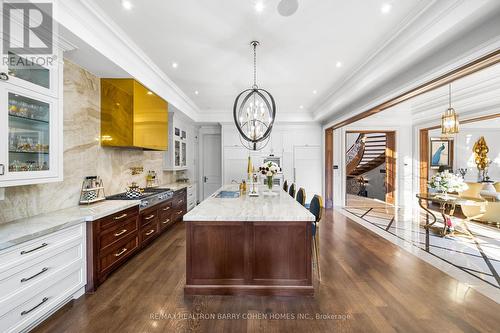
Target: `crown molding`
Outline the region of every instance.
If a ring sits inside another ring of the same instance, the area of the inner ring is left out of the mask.
[[[471,17],[485,17],[491,14],[488,10],[497,5],[491,2],[473,2],[461,0],[436,1],[420,9],[415,15],[414,19],[400,26],[396,36],[391,38],[368,60],[362,63],[355,73],[334,88],[333,92],[320,104],[314,107],[314,118],[323,122],[329,119],[333,123],[366,109],[367,105],[377,105],[399,92],[407,90],[412,86],[416,86],[417,82],[427,82],[429,77],[434,77],[441,71],[449,71],[450,66],[458,66],[478,57],[475,53],[478,48],[491,49],[490,45],[479,45],[481,41],[471,47],[468,53],[454,49],[447,50],[450,57],[444,62],[440,59],[431,59],[432,54],[457,37],[453,34],[468,22],[466,34],[477,28],[479,21],[472,21]],[[409,77],[403,89],[390,91],[389,87],[394,79],[399,79],[411,72],[415,73],[419,71],[421,75],[416,75]],[[362,100],[372,100],[361,107]],[[382,97],[380,92],[388,86]],[[379,103],[370,103],[377,98]],[[483,55],[489,51],[483,50]]]
[[[194,121],[198,121],[200,114],[199,108],[147,55],[143,50],[134,43],[118,25],[98,7],[93,0],[57,0],[59,5],[58,21],[74,34],[114,63],[175,107],[181,112]]]

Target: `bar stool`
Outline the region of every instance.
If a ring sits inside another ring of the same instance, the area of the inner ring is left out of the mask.
[[[288,184],[286,179],[283,184],[283,190],[286,192],[288,192]]]
[[[303,188],[299,188],[298,192],[297,190],[296,200],[303,206],[305,206],[305,202],[306,198],[305,191]]]
[[[323,205],[323,201],[321,196],[315,195],[311,201],[309,211],[315,216],[315,220],[312,224],[312,234],[313,242],[314,254],[316,258],[316,263],[318,278],[321,282],[320,264],[319,249],[319,223],[322,217]]]
[[[295,192],[296,194],[295,185],[293,182],[290,186],[289,191],[289,195],[293,197],[294,199],[295,197]]]

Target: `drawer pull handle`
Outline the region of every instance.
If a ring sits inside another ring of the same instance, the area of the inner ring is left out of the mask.
[[[19,281],[22,283],[26,282],[34,278],[47,271],[49,269],[46,267],[44,267],[41,271],[35,274],[30,277],[26,278],[23,278]]]
[[[127,248],[123,248],[121,251],[114,254],[115,257],[118,257],[125,253],[127,250]]]
[[[178,204],[182,204],[184,201],[183,200],[179,200],[178,203]]]
[[[31,312],[42,305],[43,304],[48,301],[48,297],[44,297],[40,303],[28,310],[25,310],[21,312],[21,316],[23,316],[30,313]]]
[[[170,222],[170,219],[168,219],[166,220],[161,223],[166,224]]]
[[[40,249],[47,246],[49,244],[45,243],[42,243],[41,245],[33,249],[25,251],[21,251],[20,254],[22,255],[27,254]]]
[[[114,217],[114,220],[119,220],[124,218],[128,216],[129,215],[125,213],[119,216]]]
[[[156,230],[152,229],[144,235],[148,236],[154,233],[155,231]]]
[[[127,229],[124,229],[119,232],[114,234],[115,237],[117,237],[127,232]]]
[[[167,211],[172,208],[169,206],[166,207],[161,210],[166,211]]]
[[[176,213],[178,214],[176,215],[180,215],[184,212],[180,211]]]
[[[150,215],[144,218],[146,220],[150,220],[156,216],[153,214]]]

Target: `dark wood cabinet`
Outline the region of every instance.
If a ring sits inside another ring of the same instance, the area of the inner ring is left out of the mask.
[[[186,189],[175,192],[173,197],[169,200],[140,212],[137,206],[118,212],[87,224],[87,292],[94,292],[100,284],[104,282],[111,273],[123,264],[133,255],[154,241],[161,233],[165,231],[176,222],[181,221],[187,210],[186,201]]]

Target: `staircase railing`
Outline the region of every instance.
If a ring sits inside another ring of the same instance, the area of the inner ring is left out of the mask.
[[[351,172],[355,169],[360,162],[363,156],[365,149],[365,134],[360,134],[357,139],[353,145],[346,153],[346,174],[349,176]]]

